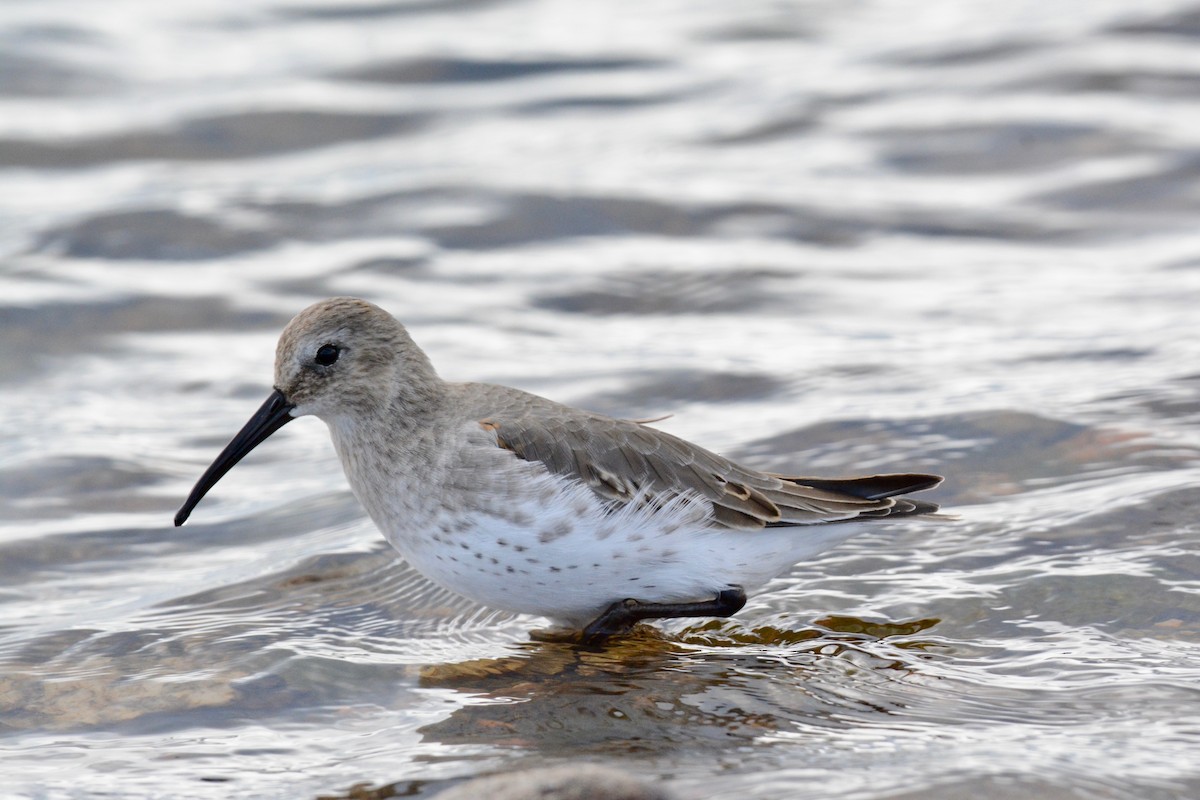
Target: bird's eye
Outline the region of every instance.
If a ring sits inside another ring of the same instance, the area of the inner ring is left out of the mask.
[[[336,362],[340,354],[340,348],[331,344],[324,344],[317,351],[314,359],[315,363],[321,366],[329,366]]]

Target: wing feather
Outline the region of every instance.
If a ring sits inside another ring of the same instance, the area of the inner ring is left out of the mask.
[[[495,437],[496,444],[525,460],[541,463],[550,472],[579,479],[606,500],[624,504],[639,495],[654,503],[665,503],[684,494],[710,501],[715,524],[729,528],[754,530],[767,526],[815,524],[853,519],[930,513],[937,510],[936,504],[897,498],[904,493],[935,487],[942,478],[926,474],[890,474],[841,479],[799,477],[756,471],[638,421],[620,420],[564,406],[517,390],[480,384],[461,384],[468,414]]]

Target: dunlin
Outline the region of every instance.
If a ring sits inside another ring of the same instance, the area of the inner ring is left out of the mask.
[[[751,469],[645,424],[584,411],[506,386],[443,381],[400,323],[382,309],[358,298],[335,298],[311,305],[288,324],[277,346],[273,393],[204,473],[174,519],[181,526],[197,503],[233,465],[278,429],[298,416],[314,415],[325,421],[353,492],[390,543],[420,572],[440,585],[490,607],[544,616],[581,631],[583,641],[594,642],[626,631],[640,620],[679,617],[730,616],[742,607],[751,592],[796,563],[841,542],[880,519],[930,513],[938,506],[898,496],[938,485],[942,478],[926,474],[891,474],[841,479],[794,477]]]

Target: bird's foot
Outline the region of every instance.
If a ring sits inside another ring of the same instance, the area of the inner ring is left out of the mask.
[[[644,620],[691,617],[728,617],[740,610],[746,603],[746,595],[742,587],[734,586],[720,591],[713,600],[684,603],[646,603],[630,598],[613,603],[599,616],[583,629],[580,640],[583,645],[599,645],[610,637],[626,634],[639,622]]]

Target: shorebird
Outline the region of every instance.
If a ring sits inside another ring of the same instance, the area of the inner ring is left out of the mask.
[[[298,314],[283,331],[276,351],[273,392],[203,474],[174,519],[182,526],[195,506],[230,468],[278,429],[297,417],[313,415],[326,422],[351,489],[382,534],[413,567],[437,584],[492,608],[544,616],[581,633],[582,642],[594,643],[625,632],[641,620],[681,617],[728,617],[742,608],[748,595],[795,564],[841,542],[879,520],[936,512],[936,504],[899,497],[940,484],[940,476],[912,473],[835,479],[791,476],[754,470],[638,421],[617,419],[571,407],[507,386],[443,381],[401,324],[382,308],[361,299],[341,297],[318,302]]]

